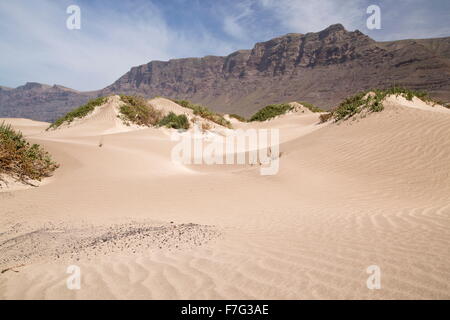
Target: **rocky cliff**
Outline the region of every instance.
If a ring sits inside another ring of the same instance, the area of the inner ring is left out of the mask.
[[[289,34],[264,42],[258,43],[250,50],[240,50],[225,57],[211,56],[160,61],[152,61],[147,64],[135,67],[109,86],[97,92],[83,93],[64,88],[55,93],[56,88],[52,86],[34,100],[32,92],[28,95],[13,95],[18,89],[0,89],[0,116],[15,114],[30,117],[30,109],[42,109],[37,118],[41,120],[47,120],[64,112],[82,102],[92,95],[105,95],[115,93],[140,94],[148,97],[159,96],[190,99],[195,102],[204,104],[217,111],[227,113],[235,113],[248,116],[267,104],[290,101],[309,101],[325,109],[332,107],[343,98],[363,89],[387,87],[397,85],[419,90],[427,90],[436,98],[446,101],[450,101],[450,38],[393,41],[389,42],[377,42],[357,30],[352,32],[348,31],[341,25],[337,23],[318,33],[296,34]],[[3,95],[13,97],[4,100]]]

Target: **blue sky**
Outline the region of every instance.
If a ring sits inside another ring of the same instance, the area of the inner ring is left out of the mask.
[[[369,0],[239,0],[164,0],[159,1],[139,0],[131,1],[69,0],[18,0],[12,1],[0,0],[0,86],[16,87],[30,81],[51,84],[59,84],[79,90],[96,90],[110,84],[134,66],[156,60],[209,55],[226,55],[236,50],[251,48],[255,42],[268,40],[273,37],[293,32],[302,33],[319,31],[334,23],[341,23],[349,30],[357,29],[377,40],[383,41],[410,38],[425,38],[450,36],[450,0],[387,0],[383,1]],[[367,8],[371,3],[381,7],[381,30],[368,30],[366,26]],[[66,29],[67,7],[74,4],[81,8],[81,30]]]

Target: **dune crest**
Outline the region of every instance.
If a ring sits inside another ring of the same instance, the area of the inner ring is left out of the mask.
[[[119,111],[120,107],[123,103],[118,95],[108,96],[106,103],[96,107],[92,112],[81,118],[77,118],[69,123],[64,123],[59,127],[53,130],[49,131],[49,135],[54,135],[53,132],[58,132],[57,135],[63,132],[69,133],[73,135],[84,136],[96,135],[111,134],[132,131],[142,129],[142,126],[138,126],[133,124],[126,125],[123,120],[119,117],[120,113]]]

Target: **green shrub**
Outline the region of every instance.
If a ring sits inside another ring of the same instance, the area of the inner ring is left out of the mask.
[[[229,114],[229,117],[236,119],[239,121],[243,122],[247,122],[247,120],[243,117],[239,115],[235,114]]]
[[[312,112],[317,113],[321,112],[325,112],[324,110],[310,103],[306,102],[298,102],[307,108]]]
[[[362,105],[365,105],[366,100],[362,98],[366,95],[366,92],[362,92],[355,95],[348,97],[344,101],[340,103],[338,107],[332,111],[333,118],[337,121],[351,117],[357,113],[361,112]]]
[[[96,106],[99,106],[107,102],[107,97],[100,97],[95,99],[89,100],[86,104],[79,107],[71,111],[64,116],[58,119],[51,124],[48,129],[55,129],[62,125],[64,123],[70,123],[77,118],[83,118],[94,110]]]
[[[11,126],[1,122],[0,127],[0,180],[4,181],[1,176],[4,174],[8,175],[17,180],[31,185],[30,180],[36,180],[40,181],[43,177],[47,177],[60,166],[51,159],[51,156],[37,144],[31,144],[25,140],[21,132],[14,130]]]
[[[371,112],[379,112],[384,109],[383,102],[387,95],[392,95],[401,96],[410,101],[415,97],[416,97],[426,102],[438,103],[430,98],[426,92],[419,91],[415,91],[399,87],[390,87],[392,88],[384,89],[369,90],[359,93],[347,98],[339,104],[339,106],[332,110],[332,118],[336,121],[348,119],[364,110]]]
[[[293,107],[288,104],[273,104],[267,106],[263,108],[257,112],[250,118],[249,122],[256,121],[264,121],[275,117],[284,114],[289,111],[293,111]]]
[[[190,101],[186,100],[182,100],[172,99],[172,101],[182,106],[183,107],[193,109],[194,103],[193,105]]]
[[[394,95],[398,96],[400,95],[404,97],[409,101],[410,101],[415,97],[416,97],[424,101],[433,101],[426,92],[422,91],[416,91],[400,87],[395,86],[390,88],[382,90],[376,90],[379,94],[383,94],[385,96],[384,97],[388,95]]]
[[[158,124],[160,126],[164,126],[170,128],[187,130],[190,126],[189,121],[186,115],[182,114],[177,116],[174,112],[170,112],[170,113],[161,119]]]
[[[119,110],[120,114],[119,117],[123,120],[125,124],[130,125],[131,123],[139,125],[150,126],[157,125],[161,119],[162,115],[161,111],[157,110],[147,103],[145,99],[141,97],[137,96],[131,96],[121,95],[120,98],[124,104],[120,106]]]
[[[182,106],[183,107],[188,108],[192,110],[194,114],[223,126],[230,128],[232,127],[230,122],[223,117],[223,115],[216,113],[201,105],[191,103],[190,101],[184,100],[180,100],[172,99],[172,101]]]

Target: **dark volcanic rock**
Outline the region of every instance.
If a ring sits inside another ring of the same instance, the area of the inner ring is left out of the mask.
[[[404,86],[412,89],[427,90],[432,96],[445,101],[450,101],[450,38],[393,41],[389,42],[377,42],[357,30],[350,33],[337,23],[318,33],[290,34],[256,44],[252,50],[240,50],[225,57],[211,56],[160,61],[155,61],[133,68],[111,85],[97,92],[81,93],[64,88],[56,93],[54,87],[37,89],[32,86],[20,95],[15,94],[19,89],[0,89],[0,116],[17,115],[44,120],[55,118],[54,113],[59,115],[85,101],[88,96],[105,95],[116,93],[139,94],[149,97],[160,96],[189,99],[195,102],[204,104],[217,111],[248,116],[267,104],[291,101],[309,101],[323,108],[330,108],[347,96],[364,89],[388,87],[394,85]]]

